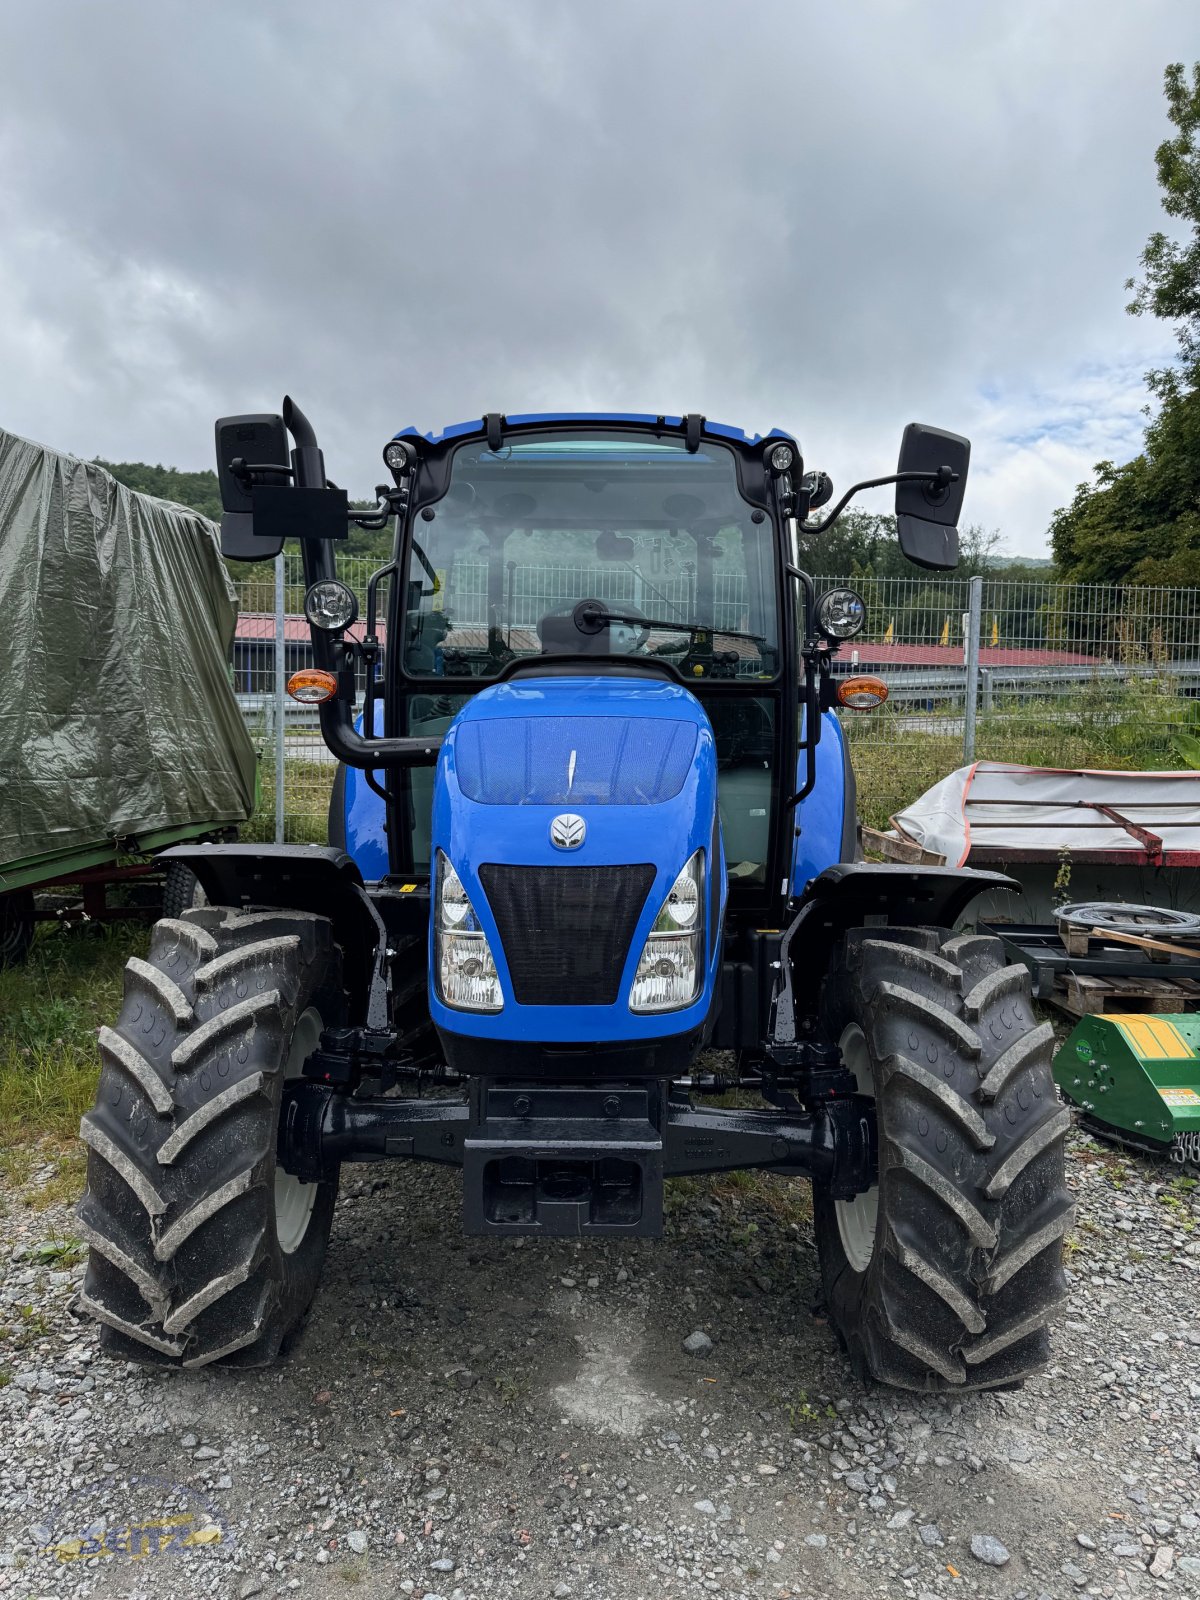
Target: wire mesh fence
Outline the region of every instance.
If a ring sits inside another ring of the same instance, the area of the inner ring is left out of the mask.
[[[875,827],[972,756],[1044,766],[1154,770],[1188,766],[1200,739],[1200,590],[1077,585],[992,578],[929,577],[822,577],[819,590],[847,584],[863,594],[869,615],[865,629],[835,658],[837,674],[872,673],[886,681],[889,701],[873,712],[843,714],[858,776],[860,811]],[[275,574],[265,567],[238,582],[240,612],[234,655],[236,693],[262,758],[262,803],[250,830],[257,837],[275,837],[276,735],[283,729],[283,838],[290,842],[323,841],[335,765],[320,737],[316,713],[276,694],[276,646],[281,632],[287,673],[311,662],[299,557],[284,557],[282,629],[275,608]],[[506,613],[514,625],[530,627],[548,610],[588,593],[587,569],[541,564],[507,572]],[[487,574],[482,562],[478,572],[457,567],[445,603],[457,620],[480,627],[487,623]],[[647,611],[667,602],[690,610],[689,574],[649,577],[630,571],[627,600]],[[716,622],[736,628],[745,602],[739,573],[714,573]],[[355,590],[364,611],[367,583],[376,561],[341,557],[338,574]],[[967,665],[972,618],[978,638],[978,667]],[[611,568],[605,581],[615,597]]]

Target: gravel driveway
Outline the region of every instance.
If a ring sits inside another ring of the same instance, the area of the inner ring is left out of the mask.
[[[0,1595],[36,1595],[578,1597],[685,1595],[843,1596],[1200,1595],[1200,1197],[1179,1184],[1179,1170],[1116,1156],[1075,1137],[1067,1166],[1081,1206],[1070,1250],[1071,1299],[1058,1329],[1055,1367],[1019,1392],[944,1401],[865,1389],[852,1379],[819,1310],[816,1258],[805,1208],[784,1180],[688,1182],[673,1189],[666,1240],[594,1246],[462,1239],[456,1173],[394,1166],[347,1169],[323,1284],[306,1328],[280,1367],[263,1373],[146,1371],[100,1357],[93,1328],[71,1311],[82,1267],[53,1254],[73,1228],[68,1209],[31,1210],[5,1195],[0,1361]]]

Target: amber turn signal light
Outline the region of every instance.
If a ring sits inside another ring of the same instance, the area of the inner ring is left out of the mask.
[[[840,705],[853,710],[867,710],[875,708],[887,700],[889,691],[882,680],[869,676],[856,676],[845,680],[838,685],[837,692],[837,699]]]
[[[301,704],[317,704],[325,702],[336,694],[338,685],[336,676],[331,672],[321,669],[307,668],[292,673],[287,682],[287,694]]]

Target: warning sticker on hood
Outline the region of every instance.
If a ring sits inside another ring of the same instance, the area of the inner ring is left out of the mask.
[[[1195,1089],[1188,1087],[1161,1087],[1157,1090],[1161,1098],[1167,1105],[1180,1106],[1200,1106],[1200,1094]]]

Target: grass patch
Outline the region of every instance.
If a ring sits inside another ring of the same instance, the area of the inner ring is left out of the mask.
[[[113,1022],[121,1005],[123,964],[130,955],[144,952],[149,938],[143,926],[116,923],[108,926],[79,928],[45,927],[40,930],[25,964],[0,971],[0,1122],[6,1136],[0,1171],[10,1183],[21,1184],[28,1180],[33,1158],[25,1144],[38,1138],[60,1143],[75,1139],[80,1116],[93,1102],[98,1066],[95,1035],[100,1024]],[[70,1189],[77,1177],[69,1169],[44,1188],[44,1194],[60,1183]],[[45,1204],[64,1196],[52,1192]]]
[[[1195,732],[1200,706],[1175,692],[1175,683],[1164,677],[1111,681],[1100,678],[1077,685],[1068,696],[998,700],[979,711],[976,740],[976,757],[1039,766],[1117,770],[1174,770],[1182,765],[1175,742],[1180,735]],[[860,814],[868,826],[885,829],[890,818],[950,772],[964,765],[961,709],[928,711],[899,700],[869,715],[843,718],[857,779]]]
[[[79,1142],[73,1141],[56,1153],[54,1174],[43,1182],[26,1185],[23,1191],[24,1205],[33,1211],[40,1212],[57,1205],[72,1205],[83,1195],[86,1179],[86,1152]]]

